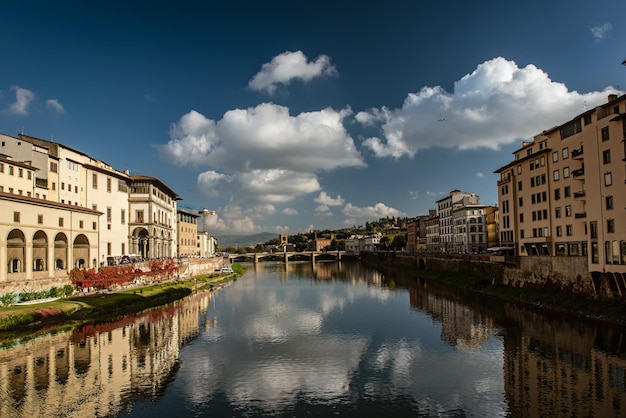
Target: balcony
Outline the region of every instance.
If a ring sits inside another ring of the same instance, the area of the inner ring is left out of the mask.
[[[581,144],[581,147],[578,149],[572,151],[571,154],[572,158],[574,159],[578,159],[582,158],[583,152],[583,148]]]
[[[586,212],[581,212],[583,213],[575,213],[574,215],[575,219],[583,219],[587,217],[587,216]]]
[[[580,177],[584,175],[584,168],[582,168],[572,171],[572,177],[576,178]]]
[[[586,191],[582,190],[584,191],[574,192],[573,194],[575,199],[576,198],[584,198],[586,195]]]
[[[38,188],[42,188],[47,189],[48,187],[48,179],[46,178],[42,178],[36,177],[35,180],[35,186]]]
[[[499,186],[500,186],[507,183],[511,182],[511,176],[509,176],[505,178],[498,181],[497,184]]]

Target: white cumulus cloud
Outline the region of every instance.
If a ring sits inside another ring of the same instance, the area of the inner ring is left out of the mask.
[[[263,64],[261,70],[249,81],[248,85],[252,90],[265,91],[270,94],[274,93],[280,84],[287,85],[293,80],[299,80],[307,82],[317,77],[323,76],[327,76],[336,74],[336,70],[331,61],[330,57],[325,55],[321,55],[314,61],[309,62],[307,58],[302,51],[287,51],[276,56],[268,63]]]
[[[347,203],[342,210],[343,214],[350,218],[351,221],[355,219],[359,220],[376,219],[389,216],[393,217],[396,216],[405,216],[407,215],[398,210],[381,203],[377,203],[373,206],[363,207],[359,207],[355,206],[350,203]]]
[[[290,216],[294,216],[298,215],[299,211],[293,208],[284,208],[281,212],[282,214]]]
[[[329,206],[339,206],[343,204],[345,202],[343,198],[339,195],[335,198],[330,197],[325,191],[323,191],[313,200],[317,203],[318,203]]]
[[[403,156],[413,157],[418,150],[434,147],[469,149],[482,147],[495,149],[533,135],[548,127],[554,126],[569,120],[572,116],[583,112],[585,104],[593,106],[605,102],[608,94],[616,91],[612,87],[603,91],[584,94],[568,90],[565,85],[552,81],[545,72],[533,65],[521,68],[514,62],[498,57],[478,65],[474,71],[455,83],[453,92],[449,93],[439,86],[422,88],[418,93],[409,93],[400,109],[374,109],[357,113],[355,118],[366,126],[384,118],[381,126],[382,136],[368,138],[362,143],[377,156],[399,158]]]
[[[46,102],[46,107],[60,114],[64,114],[65,110],[62,104],[56,99],[48,99]]]
[[[344,127],[344,119],[352,112],[348,108],[337,111],[329,108],[291,116],[288,108],[270,103],[263,103],[251,108],[231,110],[225,113],[222,119],[216,122],[195,111],[183,115],[179,121],[171,125],[169,143],[157,147],[166,160],[182,165],[206,166],[211,168],[198,176],[198,187],[210,197],[227,192],[240,202],[287,202],[300,195],[315,192],[321,189],[317,173],[343,167],[360,166],[365,164],[352,139]]]
[[[612,27],[611,23],[605,23],[601,25],[592,26],[590,29],[592,35],[596,41],[600,41],[606,38],[611,31]]]
[[[12,86],[11,90],[15,92],[15,102],[9,106],[10,107],[3,112],[8,113],[26,116],[29,114],[28,109],[31,104],[35,98],[35,93],[27,89],[16,86]]]

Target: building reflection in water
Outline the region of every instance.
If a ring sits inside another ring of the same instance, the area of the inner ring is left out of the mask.
[[[127,398],[134,397],[153,398],[161,394],[170,377],[177,370],[180,347],[199,336],[199,326],[210,327],[213,321],[206,316],[213,293],[203,292],[181,301],[138,317],[127,318],[111,323],[82,326],[71,331],[38,338],[6,350],[0,350],[0,417],[58,417],[114,416],[125,407]]]
[[[477,347],[485,343],[493,332],[503,334],[504,352],[504,383],[506,400],[511,416],[518,417],[576,416],[581,417],[626,417],[626,334],[624,330],[606,325],[582,321],[574,318],[553,317],[522,306],[492,301],[487,298],[477,298],[473,295],[464,299],[449,292],[428,288],[425,283],[417,280],[417,284],[410,287],[411,306],[424,311],[442,324],[442,338],[459,349]]]
[[[431,286],[413,277],[363,267],[357,263],[316,263],[315,269],[292,263],[267,267],[277,270],[280,280],[289,280],[297,269],[297,276],[302,278],[302,270],[308,268],[310,279],[322,281],[338,280],[350,283],[363,283],[373,287],[408,292],[411,307],[441,325],[441,338],[454,349],[465,351],[482,347],[496,334],[503,342],[502,358],[494,359],[503,362],[504,397],[511,417],[573,416],[613,417],[626,416],[626,336],[624,330],[578,320],[547,316],[532,309],[479,297],[459,294]],[[88,326],[35,339],[0,351],[0,417],[36,417],[59,416],[76,417],[117,415],[135,396],[151,399],[159,396],[178,369],[180,347],[197,338],[200,333],[216,325],[215,319],[208,316],[212,293],[205,292],[139,317],[126,318],[114,323]],[[254,268],[251,267],[246,280],[254,280]]]

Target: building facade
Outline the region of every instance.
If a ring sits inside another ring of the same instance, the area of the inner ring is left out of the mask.
[[[198,234],[198,219],[201,217],[197,210],[193,210],[179,207],[177,210],[177,221],[176,225],[177,231],[177,251],[176,253],[178,257],[195,257],[199,256]]]
[[[530,140],[523,142],[522,147],[514,152],[514,160],[494,172],[499,174],[498,189],[500,216],[500,244],[508,246],[514,254],[521,256],[561,256],[586,258],[590,272],[626,272],[626,172],[624,162],[626,158],[626,96],[609,95],[607,103],[585,112],[563,124],[542,132]]]
[[[176,255],[177,232],[176,225],[177,201],[181,199],[173,190],[156,178],[142,175],[130,176],[129,212],[131,217],[129,225],[131,253],[147,259],[162,258],[170,258]]]

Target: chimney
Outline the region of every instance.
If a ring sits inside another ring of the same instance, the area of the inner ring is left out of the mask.
[[[617,99],[618,95],[616,94],[611,94],[609,95],[608,96],[608,102],[611,102]]]

